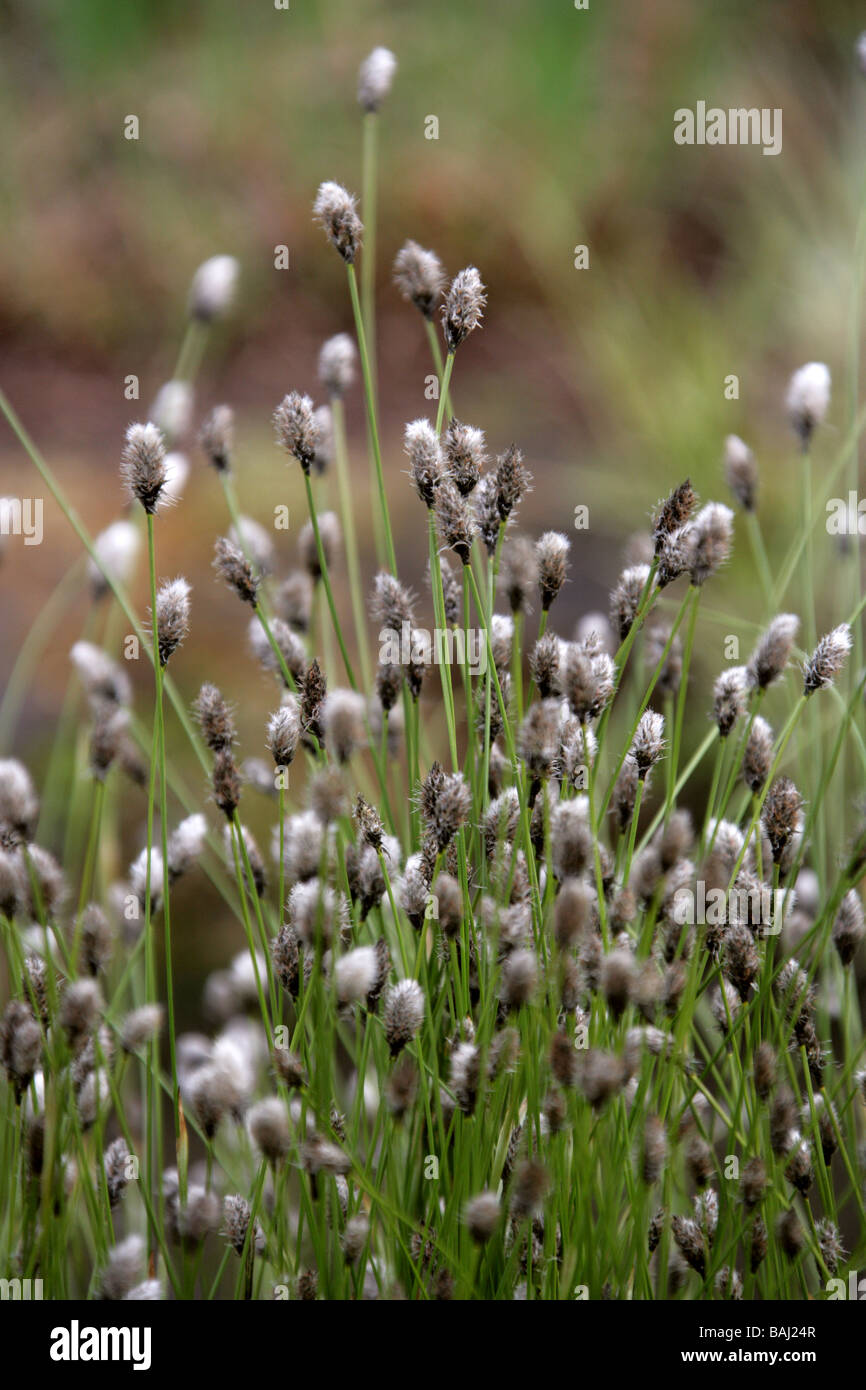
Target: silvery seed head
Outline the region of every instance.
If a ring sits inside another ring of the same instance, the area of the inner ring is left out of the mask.
[[[354,381],[357,361],[357,353],[354,341],[348,333],[339,333],[326,340],[320,351],[318,362],[318,372],[320,380],[331,398],[344,396]]]
[[[568,557],[570,549],[570,542],[564,534],[550,531],[542,535],[536,545],[536,557],[538,568],[538,579],[542,610],[548,611],[565,582],[568,568]]]
[[[360,66],[358,80],[358,102],[366,113],[377,112],[390,91],[397,64],[396,56],[389,49],[380,46],[373,49]]]
[[[348,265],[353,263],[360,249],[363,233],[363,226],[356,210],[356,198],[341,185],[333,181],[325,181],[320,186],[313,206],[314,216],[319,221],[332,244]]]
[[[227,537],[220,537],[215,541],[213,566],[219,576],[225,583],[244,602],[255,608],[257,604],[260,581],[259,576],[255,575],[242,549]]]
[[[717,724],[720,736],[725,739],[730,733],[736,722],[745,712],[747,688],[747,668],[740,666],[729,668],[721,673],[715,682],[714,691],[713,716]]]
[[[138,500],[148,515],[157,512],[166,481],[165,448],[163,437],[157,426],[150,422],[130,425],[126,433],[120,468],[122,478],[131,497]]]
[[[300,717],[297,701],[293,698],[285,703],[268,718],[266,742],[276,767],[290,766],[294,758],[300,736]]]
[[[463,496],[468,496],[475,488],[487,461],[484,431],[465,424],[453,418],[445,431],[442,443],[447,469],[455,485]]]
[[[823,363],[812,362],[798,369],[791,378],[786,397],[786,406],[791,424],[800,439],[804,452],[808,449],[815,429],[824,421],[830,401],[831,379],[829,368]]]
[[[473,512],[469,504],[450,480],[446,479],[437,488],[434,500],[438,533],[444,544],[450,547],[464,566],[470,564],[471,548],[477,529]]]
[[[851,628],[847,623],[843,623],[821,638],[804,668],[804,693],[809,696],[819,689],[831,686],[844,665],[852,644]]]
[[[753,511],[755,506],[758,478],[758,471],[753,452],[738,436],[731,434],[725,440],[724,465],[725,477],[732,494],[745,511]]]
[[[157,1036],[162,1026],[164,1014],[162,1006],[158,1004],[145,1004],[127,1014],[123,1020],[121,1032],[121,1046],[126,1053],[133,1053]]]
[[[319,430],[315,419],[313,403],[309,396],[296,392],[291,392],[285,396],[274,413],[273,420],[277,441],[289,454],[297,459],[304,472],[308,473],[315,459],[319,435]]]
[[[759,689],[766,689],[781,677],[786,667],[799,626],[799,619],[795,614],[785,613],[775,617],[759,640],[749,660],[747,671],[750,685]]]
[[[402,979],[386,993],[383,1009],[383,1020],[385,1035],[393,1058],[418,1034],[424,1021],[425,999],[423,990],[415,979]]]
[[[88,577],[94,599],[103,598],[110,590],[109,579],[123,587],[131,577],[140,548],[141,538],[138,529],[129,521],[121,520],[112,523],[96,537],[94,544],[95,558],[88,557]]]
[[[189,300],[189,316],[207,324],[228,312],[234,299],[240,267],[236,258],[228,255],[217,255],[204,262],[196,271],[191,286]]]
[[[719,503],[710,503],[701,509],[689,526],[687,542],[688,552],[688,565],[692,584],[700,586],[728,560],[731,551],[733,515],[731,509]]]
[[[337,996],[341,1004],[352,1004],[365,999],[378,978],[378,961],[376,949],[372,946],[361,946],[341,956],[336,963],[334,974]]]
[[[486,303],[486,292],[478,271],[474,266],[469,266],[457,274],[449,287],[442,310],[442,320],[445,339],[449,351],[454,352],[480,323]]]
[[[410,461],[410,478],[419,497],[429,509],[433,506],[437,490],[445,476],[445,464],[438,436],[428,420],[420,418],[406,425],[404,433],[404,449]]]
[[[202,423],[199,434],[199,443],[208,460],[218,473],[225,474],[230,472],[231,458],[234,442],[234,414],[230,406],[223,404],[214,407]]]
[[[193,389],[187,381],[179,380],[172,380],[163,384],[158,392],[150,412],[150,418],[168,440],[176,440],[187,433],[191,425],[193,410]]]
[[[253,1141],[264,1157],[272,1164],[276,1164],[286,1157],[291,1146],[291,1140],[286,1103],[278,1097],[268,1097],[254,1104],[249,1113],[248,1120],[248,1128]]]
[[[664,749],[664,717],[655,711],[647,710],[641,717],[637,725],[630,752],[635,761],[640,779],[645,780],[649,771],[662,756]]]
[[[469,1200],[465,1205],[463,1213],[463,1220],[473,1240],[479,1245],[487,1243],[495,1233],[501,1217],[501,1209],[499,1199],[493,1191],[484,1191]]]
[[[427,320],[432,319],[436,304],[445,286],[446,276],[441,262],[434,252],[421,247],[414,241],[408,240],[396,255],[393,268],[394,282],[404,299],[414,304]]]
[[[772,762],[774,736],[771,726],[760,716],[756,716],[753,721],[743,758],[743,774],[746,784],[753,793],[760,792],[766,781]]]
[[[646,563],[626,568],[622,573],[617,584],[611,593],[610,606],[611,623],[620,641],[625,639],[634,622],[649,579],[650,567]]]
[[[188,634],[190,617],[190,586],[184,578],[179,577],[174,580],[164,582],[158,591],[156,602],[156,624],[159,656],[162,667],[166,666],[170,658],[182,643]]]

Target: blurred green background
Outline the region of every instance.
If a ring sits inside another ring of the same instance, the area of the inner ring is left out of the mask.
[[[238,410],[237,485],[243,511],[265,520],[278,501],[290,504],[294,531],[280,541],[287,569],[304,509],[300,480],[271,443],[270,412],[288,389],[317,391],[316,353],[325,336],[352,327],[341,265],[310,216],[317,183],[333,177],[360,193],[361,122],[355,94],[358,63],[376,43],[393,49],[400,67],[381,119],[378,316],[385,463],[402,573],[421,589],[424,559],[423,516],[404,475],[402,424],[431,409],[423,394],[430,362],[419,319],[390,285],[390,260],[407,236],[438,250],[450,272],[477,263],[490,292],[485,324],[460,353],[453,388],[458,415],[485,429],[494,452],[516,440],[536,478],[521,526],[572,532],[572,580],[553,613],[553,626],[568,636],[581,612],[605,607],[629,535],[644,525],[657,498],[689,473],[703,497],[727,497],[719,466],[724,435],[736,431],[754,447],[761,467],[760,517],[772,558],[782,555],[799,523],[795,449],[782,406],[788,375],[805,360],[827,361],[834,374],[834,403],[817,451],[817,475],[840,446],[850,418],[852,311],[856,304],[855,236],[864,183],[866,92],[853,52],[864,8],[841,0],[591,2],[583,12],[568,0],[410,3],[293,0],[285,12],[267,1],[0,0],[0,381],[95,533],[124,507],[117,467],[123,432],[174,370],[191,274],[212,253],[232,252],[243,265],[236,311],[214,333],[197,387],[196,416],[223,399]],[[194,580],[194,636],[174,671],[189,698],[207,676],[238,700],[244,754],[258,753],[272,688],[239,660],[246,618],[209,572],[213,536],[226,527],[221,492],[197,451],[184,502],[158,523],[160,571]],[[73,534],[49,499],[44,545],[28,549],[10,537],[0,564],[3,679],[34,618],[79,551]],[[683,148],[673,142],[673,111],[696,104],[783,108],[783,153],[774,159],[751,147]],[[702,624],[692,715],[697,732],[706,728],[707,684],[722,664],[722,636],[760,619],[755,570],[743,536],[736,561],[714,585],[711,607],[738,615],[727,628]],[[88,604],[81,598],[43,654],[14,741],[40,767]],[[0,430],[0,493],[41,495],[30,465],[4,425]],[[841,621],[837,546],[819,534],[820,619]],[[362,526],[369,515],[362,401],[355,388],[347,408]],[[575,505],[590,506],[590,531],[571,531]],[[124,377],[141,378],[141,405],[123,399]],[[291,269],[274,270],[274,246],[290,247]],[[126,115],[140,117],[140,140],[123,139]],[[589,269],[574,269],[576,245],[589,246]],[[739,400],[724,398],[727,375],[739,377]],[[439,140],[424,139],[427,116],[439,117]],[[338,600],[349,615],[344,579],[337,575]]]

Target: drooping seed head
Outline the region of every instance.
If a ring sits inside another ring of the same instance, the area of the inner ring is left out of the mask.
[[[442,310],[442,320],[445,339],[449,351],[456,351],[470,333],[480,325],[486,303],[486,292],[478,270],[470,265],[455,276],[447,292]]]
[[[166,454],[163,436],[156,425],[151,422],[130,425],[126,433],[120,468],[122,478],[131,497],[139,501],[147,514],[155,514],[158,509],[167,478],[165,463]]]
[[[356,198],[341,185],[333,181],[325,181],[320,185],[313,205],[314,217],[319,221],[332,244],[348,265],[353,263],[360,249],[363,233],[363,226],[356,210]]]

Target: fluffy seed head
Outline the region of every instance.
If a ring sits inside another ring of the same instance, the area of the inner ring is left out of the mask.
[[[664,749],[664,717],[655,711],[647,710],[641,717],[637,726],[631,748],[631,755],[634,759],[641,779],[645,779],[649,771],[662,756]]]
[[[125,1052],[133,1053],[157,1036],[162,1026],[164,1014],[162,1006],[157,1004],[145,1004],[132,1011],[124,1018],[121,1033],[121,1044]]]
[[[843,898],[836,916],[832,932],[833,942],[843,966],[850,965],[864,935],[864,912],[861,900],[857,889],[851,889]]]
[[[288,1153],[291,1145],[288,1117],[285,1103],[279,1097],[268,1097],[259,1102],[250,1109],[248,1120],[249,1131],[254,1142],[267,1160],[273,1164],[279,1163]]]
[[[752,723],[743,758],[743,776],[746,784],[752,792],[757,793],[761,791],[769,773],[772,764],[773,744],[773,732],[771,726],[760,716],[756,716]]]
[[[294,759],[300,735],[300,720],[297,701],[293,699],[283,705],[268,718],[266,742],[277,767],[289,766]]]
[[[469,1200],[465,1205],[463,1215],[464,1222],[473,1240],[480,1245],[489,1241],[495,1233],[501,1216],[501,1210],[498,1197],[492,1191],[484,1191]]]
[[[455,276],[447,292],[442,311],[442,320],[445,339],[449,351],[455,351],[470,333],[479,326],[486,303],[486,292],[478,270],[470,265]]]
[[[354,341],[348,333],[339,333],[326,340],[319,353],[318,366],[319,378],[329,396],[341,398],[351,386],[355,377],[357,353]]]
[[[352,265],[360,249],[363,232],[363,226],[356,210],[356,198],[341,185],[333,181],[325,181],[320,185],[313,205],[314,217],[319,221],[332,244],[347,263]]]
[[[497,466],[494,478],[496,507],[500,522],[507,522],[532,482],[531,475],[525,467],[521,451],[513,443],[497,460]]]
[[[738,436],[732,434],[726,437],[724,455],[724,469],[726,481],[732,493],[744,510],[754,511],[758,480],[758,471],[753,452]]]
[[[219,576],[236,594],[241,600],[255,607],[257,599],[260,580],[254,573],[241,548],[226,537],[220,537],[215,541],[213,566]]]
[[[443,448],[448,471],[455,485],[463,496],[468,496],[476,486],[487,461],[484,432],[454,418],[447,427],[443,439]]]
[[[230,255],[216,255],[199,266],[192,280],[189,299],[189,315],[202,322],[208,323],[228,312],[234,299],[240,267],[238,261]]]
[[[421,247],[414,241],[408,240],[396,255],[393,268],[394,283],[404,299],[414,304],[427,320],[432,320],[436,304],[444,288],[447,278],[441,262],[434,252]]]
[[[656,556],[660,556],[664,541],[679,532],[689,520],[697,503],[697,496],[688,477],[659,505],[654,519],[652,532]]]
[[[94,543],[95,559],[88,556],[88,577],[94,599],[100,599],[110,591],[109,578],[123,587],[131,577],[140,547],[141,539],[138,529],[129,521],[121,520],[112,523],[96,537]]]
[[[728,560],[731,551],[733,515],[731,509],[719,503],[709,503],[699,511],[688,529],[688,566],[692,584],[700,586]]]
[[[211,464],[219,473],[226,474],[230,471],[231,457],[234,441],[234,413],[228,405],[223,404],[215,406],[205,418],[199,431],[199,444]]]
[[[786,406],[791,425],[799,437],[804,451],[808,449],[814,429],[824,421],[830,401],[831,379],[829,368],[823,363],[812,362],[798,369],[790,379],[786,399]]]
[[[809,696],[819,689],[831,686],[843,667],[852,645],[851,629],[847,623],[843,623],[821,638],[804,668],[804,693]]]
[[[356,748],[364,742],[366,734],[365,725],[366,703],[362,694],[349,690],[334,690],[329,693],[324,702],[322,715],[325,744],[340,764],[347,762]]]
[[[415,979],[403,979],[387,991],[383,1008],[383,1023],[392,1058],[397,1056],[407,1044],[413,1040],[420,1030],[424,1020],[425,1000],[422,988]]]
[[[126,433],[120,468],[122,478],[131,497],[138,500],[147,514],[154,514],[158,509],[160,497],[167,480],[165,461],[165,447],[163,437],[157,426],[151,423],[129,425]]]
[[[464,566],[468,565],[470,561],[472,544],[477,528],[473,513],[466,500],[450,480],[446,479],[437,488],[434,500],[438,532],[443,542],[450,547]]]
[[[173,654],[180,646],[188,634],[190,617],[190,586],[184,578],[180,577],[173,580],[164,582],[158,591],[156,602],[156,621],[159,657],[164,668]]]
[[[445,474],[445,465],[438,437],[427,419],[420,418],[406,425],[404,433],[404,450],[410,459],[410,478],[419,497],[428,508],[433,506],[437,490]]]
[[[761,689],[766,689],[781,677],[787,665],[800,622],[796,615],[785,613],[775,617],[759,640],[750,658],[747,669],[749,685]]]
[[[376,949],[372,946],[361,946],[340,957],[336,964],[334,973],[338,1000],[342,1004],[350,1004],[366,999],[378,976],[378,962]]]
[[[729,668],[722,672],[715,682],[714,693],[713,716],[717,724],[720,736],[724,739],[729,735],[737,720],[744,714],[746,706],[747,678],[747,668],[741,666]]]
[[[273,418],[277,441],[289,454],[298,460],[304,472],[308,473],[315,459],[319,435],[319,429],[316,422],[312,400],[309,396],[294,391],[287,394],[275,410]]]
[[[536,558],[538,569],[538,579],[542,610],[548,611],[565,582],[568,566],[568,557],[570,549],[570,542],[564,534],[553,532],[545,532],[536,544]]]
[[[611,621],[620,641],[624,640],[633,625],[650,573],[650,565],[640,564],[628,568],[623,571],[616,586],[611,593],[610,608]]]
[[[397,64],[396,56],[389,49],[380,46],[373,49],[360,66],[358,80],[358,102],[367,113],[377,112],[390,91]]]
[[[201,688],[194,704],[193,709],[207,747],[213,752],[230,749],[235,739],[234,722],[229,707],[216,686],[210,683],[204,683]]]

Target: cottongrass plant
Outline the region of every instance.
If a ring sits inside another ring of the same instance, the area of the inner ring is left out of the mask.
[[[612,588],[608,614],[586,614],[572,635],[556,631],[561,595],[575,560],[555,507],[537,540],[516,529],[532,476],[521,450],[454,416],[450,388],[458,356],[481,325],[487,290],[471,263],[449,281],[436,254],[407,239],[393,266],[397,290],[420,314],[441,382],[435,416],[405,426],[409,481],[425,510],[433,649],[418,598],[401,580],[382,467],[374,350],[375,124],[395,72],[394,56],[377,49],[361,67],[366,230],[354,197],[335,181],[320,185],[313,210],[347,269],[353,327],[324,344],[317,365],[326,405],[292,389],[274,410],[277,445],[300,469],[308,512],[295,571],[284,573],[267,530],[239,510],[234,484],[234,419],[224,404],[199,423],[199,443],[224,493],[225,525],[212,550],[227,602],[246,606],[250,658],[273,682],[260,704],[261,746],[240,750],[230,690],[188,683],[199,574],[164,577],[159,561],[159,514],[181,491],[175,464],[210,323],[231,306],[238,267],[219,255],[195,274],[181,359],[151,418],[129,427],[120,466],[134,509],[94,539],[5,398],[1,408],[88,554],[82,579],[108,616],[73,644],[70,664],[85,693],[87,726],[71,801],[49,772],[44,805],[28,770],[9,750],[25,679],[62,611],[57,603],[16,667],[0,725],[0,903],[6,970],[0,1054],[8,1082],[2,1097],[2,1265],[59,1297],[122,1299],[725,1299],[825,1297],[866,1259],[862,984],[866,824],[851,795],[866,765],[862,728],[864,674],[851,659],[865,599],[814,630],[812,453],[831,403],[828,369],[813,363],[793,375],[786,406],[802,448],[804,516],[781,567],[771,567],[759,528],[759,464],[743,439],[725,440],[720,475],[738,512],[676,480]],[[179,879],[209,876],[246,943],[201,982],[201,1029],[176,1030],[171,905]],[[749,659],[696,680],[692,662],[700,623],[714,624],[717,573],[729,564],[754,564],[763,598],[741,625],[755,636]],[[378,573],[361,573],[344,416],[360,362],[381,542]],[[134,692],[118,659],[118,614],[140,638],[154,671],[151,693]],[[176,721],[212,791],[209,805],[166,751],[166,721]],[[126,776],[143,815],[144,844],[122,842],[117,782]],[[137,614],[128,595],[144,530],[151,612]],[[348,636],[331,577],[344,555],[354,599]],[[125,878],[105,879],[104,839],[124,848]],[[830,489],[847,463],[848,440],[836,460],[822,457],[822,487]],[[706,711],[707,731],[695,746],[686,705]],[[484,661],[471,661],[456,639],[478,631]],[[340,516],[327,510],[323,488],[333,464]],[[75,702],[66,703],[58,737],[74,733]],[[250,816],[269,821],[270,843],[257,843]],[[739,524],[746,526],[752,559],[736,554]]]

